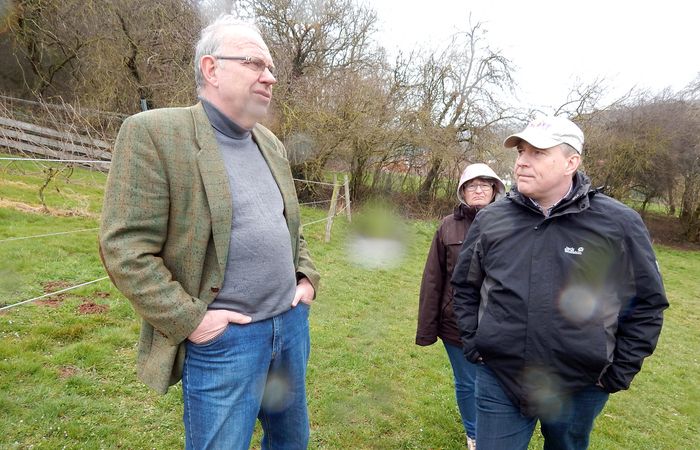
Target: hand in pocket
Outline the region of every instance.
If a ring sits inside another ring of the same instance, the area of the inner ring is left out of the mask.
[[[208,310],[198,326],[187,338],[193,343],[200,344],[212,340],[221,334],[225,330],[229,323],[244,324],[250,323],[253,318],[230,310]]]

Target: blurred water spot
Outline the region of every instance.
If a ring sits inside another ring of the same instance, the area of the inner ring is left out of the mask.
[[[391,205],[384,202],[373,202],[363,207],[362,213],[354,218],[351,231],[347,243],[348,258],[354,264],[367,269],[388,269],[396,267],[401,264],[406,252],[406,234],[405,225]]]
[[[289,160],[292,165],[297,165],[302,164],[314,158],[316,150],[316,145],[314,139],[305,133],[293,133],[285,141],[285,146],[287,150]]]
[[[580,324],[587,321],[592,318],[598,307],[598,300],[591,290],[581,286],[571,286],[564,290],[561,295],[559,301],[559,309],[561,313],[566,319],[575,324]]]
[[[561,389],[561,384],[557,376],[544,368],[529,368],[524,371],[523,384],[528,394],[528,399],[532,407],[539,417],[543,419],[552,420],[556,419],[561,414],[565,400],[565,395]]]
[[[405,253],[404,246],[401,241],[384,238],[374,238],[362,236],[354,236],[349,241],[349,259],[356,265],[369,269],[389,269],[400,265]]]
[[[262,406],[269,412],[280,412],[286,409],[291,403],[293,399],[293,393],[290,388],[290,384],[287,377],[277,374],[268,376],[265,388],[262,402]]]
[[[6,266],[10,264],[10,260],[4,259],[0,263],[0,294],[2,297],[11,296],[14,291],[23,283],[22,278],[11,268]],[[0,299],[0,306],[2,306],[5,299]]]

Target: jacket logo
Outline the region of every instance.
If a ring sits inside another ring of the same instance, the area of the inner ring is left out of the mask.
[[[578,255],[582,255],[584,248],[582,247],[578,247],[578,249],[576,249],[572,247],[565,247],[564,252],[568,254]]]

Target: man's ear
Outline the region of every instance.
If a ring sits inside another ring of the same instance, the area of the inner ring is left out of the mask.
[[[581,164],[581,154],[574,154],[567,157],[566,163],[565,172],[566,176],[573,175]]]
[[[218,77],[216,71],[218,64],[217,59],[210,55],[206,55],[201,58],[199,62],[201,71],[203,75],[205,82],[214,86],[214,87],[218,87]]]

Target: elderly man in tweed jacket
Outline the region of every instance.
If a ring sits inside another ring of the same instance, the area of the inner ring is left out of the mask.
[[[153,110],[130,117],[124,122],[117,138],[105,196],[100,237],[100,253],[111,279],[143,319],[137,363],[138,376],[160,394],[182,378],[186,448],[247,448],[257,419],[264,429],[263,448],[306,448],[310,434],[304,382],[310,346],[307,314],[320,280],[300,232],[299,206],[284,146],[272,133],[257,122],[266,115],[274,82],[272,57],[257,29],[225,15],[203,30],[196,49],[195,68],[200,102],[192,107]]]

